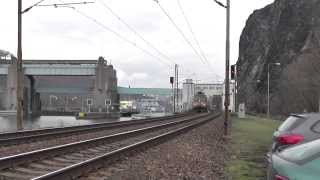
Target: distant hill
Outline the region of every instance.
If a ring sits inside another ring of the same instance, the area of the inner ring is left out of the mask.
[[[122,87],[118,87],[118,93],[121,94],[148,94],[164,96],[170,96],[172,93],[172,89],[166,88],[130,88]]]

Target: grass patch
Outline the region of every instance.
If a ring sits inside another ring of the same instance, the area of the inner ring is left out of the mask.
[[[268,119],[251,116],[247,116],[247,118],[241,119],[234,117],[232,118],[231,145],[231,159],[227,166],[227,170],[233,180],[264,180],[266,175],[266,169],[265,156],[269,149],[272,141],[272,135],[274,131],[281,123],[280,121],[276,121]]]

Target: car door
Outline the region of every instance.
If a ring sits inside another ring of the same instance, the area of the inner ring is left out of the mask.
[[[272,152],[273,152],[284,149],[289,146],[300,142],[302,139],[303,141],[303,135],[300,133],[295,132],[295,128],[296,129],[304,123],[307,119],[306,117],[297,115],[290,115],[279,127],[274,133],[273,136]]]

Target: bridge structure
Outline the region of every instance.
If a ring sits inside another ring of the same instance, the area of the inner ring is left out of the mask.
[[[30,75],[33,76],[95,76],[96,72],[97,60],[23,60],[23,64],[24,74],[26,76]],[[0,75],[7,75],[11,69],[9,68],[11,67],[15,65],[15,64],[14,60],[0,60]],[[15,71],[14,67],[12,70]]]
[[[119,108],[119,96],[117,90],[117,80],[116,71],[104,58],[101,57],[97,60],[45,60],[41,59],[35,60],[23,60],[23,80],[24,88],[23,95],[24,99],[23,102],[24,114],[40,115],[41,111],[55,111],[72,112],[76,111],[93,112],[117,112]],[[17,69],[16,57],[11,56],[11,58],[0,58],[0,108],[3,110],[16,110]],[[75,88],[77,82],[70,81],[73,78],[82,80],[87,83],[86,88],[80,86]],[[60,82],[69,79],[68,83],[62,85],[55,82]],[[48,88],[38,86],[45,83],[50,84]],[[69,90],[73,88],[77,90],[77,93]],[[53,81],[45,82],[48,78]],[[55,102],[59,99],[59,103]]]

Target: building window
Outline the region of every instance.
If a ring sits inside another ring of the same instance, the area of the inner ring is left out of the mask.
[[[93,99],[89,98],[88,100],[87,98],[87,105],[92,105],[93,103]]]
[[[105,105],[111,105],[111,100],[109,99],[105,99]]]

